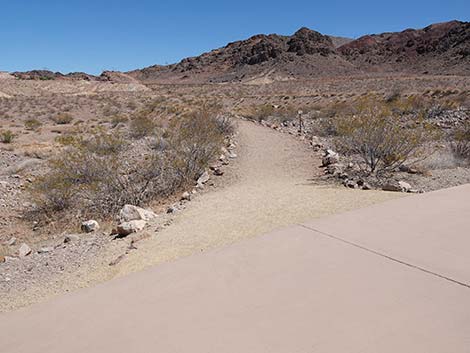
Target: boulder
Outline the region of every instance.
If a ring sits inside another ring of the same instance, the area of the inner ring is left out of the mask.
[[[136,220],[150,221],[158,216],[153,212],[133,205],[126,205],[120,210],[119,214],[119,218],[118,216],[120,222],[128,222]]]
[[[95,231],[99,230],[100,227],[98,222],[94,220],[90,220],[82,222],[81,226],[81,230],[86,233],[94,232]]]
[[[22,243],[20,247],[19,248],[18,253],[19,257],[25,257],[31,254],[32,250],[26,243]]]
[[[145,220],[132,220],[127,222],[123,222],[118,225],[116,230],[118,235],[121,236],[126,236],[130,234],[135,233],[139,231],[144,229],[147,223]]]

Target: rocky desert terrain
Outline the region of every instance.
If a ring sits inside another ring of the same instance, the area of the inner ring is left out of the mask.
[[[12,310],[64,292],[97,283],[153,265],[264,233],[279,227],[415,193],[426,192],[470,182],[470,23],[454,21],[396,33],[373,34],[356,39],[331,37],[303,27],[291,36],[259,35],[168,66],[154,66],[123,73],[106,71],[98,77],[84,73],[63,74],[42,70],[0,74],[0,311]]]

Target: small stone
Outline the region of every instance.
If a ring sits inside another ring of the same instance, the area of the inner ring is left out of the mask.
[[[344,165],[343,165],[339,163],[334,163],[336,164],[331,164],[327,166],[327,173],[333,175],[341,173],[344,171]]]
[[[74,234],[69,234],[64,237],[64,243],[75,242],[73,241],[77,241],[81,238],[78,235]]]
[[[52,252],[54,249],[54,247],[43,247],[38,250],[38,254],[47,253]]]
[[[16,237],[15,237],[10,238],[6,243],[6,245],[11,246],[15,245],[17,240],[17,238]]]
[[[22,243],[18,251],[19,258],[20,257],[25,257],[29,255],[32,251],[30,247],[25,243]]]
[[[410,184],[406,182],[402,181],[399,181],[398,183],[401,188],[403,192],[409,192],[412,188]]]
[[[94,232],[95,231],[99,230],[100,227],[98,222],[94,220],[90,220],[83,222],[81,225],[81,230],[86,233]]]
[[[382,189],[382,190],[386,191],[399,192],[408,192],[412,189],[411,185],[406,182],[402,181],[398,181],[400,182],[390,182],[383,186]]]
[[[352,180],[345,180],[343,183],[346,187],[354,189],[357,188],[357,183]]]
[[[327,149],[322,159],[322,166],[326,167],[327,166],[333,164],[339,163],[339,154],[330,149]]]
[[[177,208],[173,206],[169,206],[171,207],[168,207],[166,212],[169,214],[174,213],[177,211]]]
[[[210,174],[206,171],[198,178],[197,183],[197,185],[202,185],[207,183],[210,179]]]
[[[188,192],[184,192],[181,197],[181,200],[184,201],[190,201],[191,199],[191,194]]]
[[[215,168],[213,171],[214,175],[218,176],[222,176],[224,174],[223,170],[222,170],[219,168]]]

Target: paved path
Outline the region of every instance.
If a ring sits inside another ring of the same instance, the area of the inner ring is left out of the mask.
[[[360,210],[297,225],[201,254],[158,266],[90,288],[59,297],[51,301],[0,316],[0,351],[9,353],[30,352],[62,353],[67,352],[178,352],[205,353],[276,352],[423,353],[470,353],[470,184],[461,187],[391,201]]]

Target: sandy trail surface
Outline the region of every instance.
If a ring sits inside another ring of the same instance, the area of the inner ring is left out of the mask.
[[[390,199],[404,196],[403,194],[378,191],[364,191],[321,185],[313,179],[323,171],[318,167],[321,163],[319,156],[314,154],[307,144],[290,135],[277,132],[246,121],[240,121],[239,128],[237,157],[227,173],[227,185],[216,190],[199,195],[190,202],[185,210],[176,216],[173,224],[159,232],[150,234],[149,238],[138,243],[138,249],[131,252],[117,265],[109,267],[109,261],[118,254],[111,251],[98,258],[92,263],[84,264],[77,273],[66,275],[47,285],[34,286],[30,290],[19,293],[5,293],[0,300],[0,311],[6,311],[41,301],[54,295],[89,286],[161,263],[170,261],[212,248],[230,244],[245,238],[250,238],[289,225],[304,222],[314,218],[363,207]]]
[[[319,167],[321,162],[305,144],[290,136],[273,131],[248,122],[242,122],[239,127],[240,131],[240,157],[235,170],[235,180],[229,186],[196,199],[180,218],[173,225],[145,244],[140,251],[133,253],[121,265],[119,271],[124,272],[141,269],[152,264],[170,260],[218,246],[229,244],[241,239],[256,236],[278,228],[326,215],[357,208],[400,196],[400,194],[371,191],[350,190],[342,187],[321,186],[313,179],[323,172]]]

